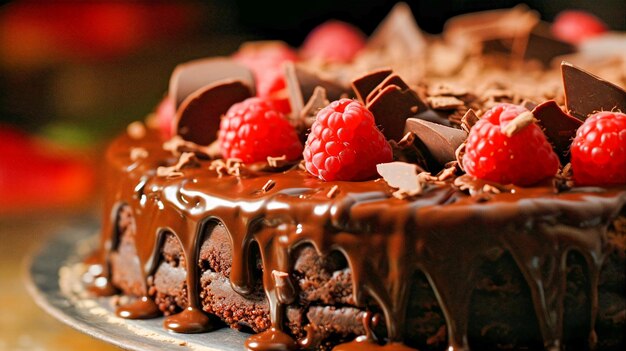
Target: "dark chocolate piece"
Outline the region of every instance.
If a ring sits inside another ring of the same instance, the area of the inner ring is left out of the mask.
[[[445,126],[416,118],[407,118],[406,123],[405,132],[412,132],[424,143],[433,157],[442,165],[448,162],[456,159],[455,152],[458,147],[467,139],[467,133],[463,130]]]
[[[169,94],[175,103],[176,108],[179,108],[182,103],[189,95],[202,88],[215,82],[226,79],[233,79],[240,80],[252,89],[252,95],[254,95],[254,89],[255,85],[252,73],[249,69],[228,58],[218,57],[215,58],[201,59],[188,62],[177,66],[174,70],[170,79],[169,88]]]
[[[393,73],[391,69],[386,68],[382,69],[368,73],[352,81],[352,87],[354,91],[357,98],[364,104],[366,103],[366,99],[371,92],[387,77]]]
[[[626,111],[626,91],[622,88],[612,83],[583,70],[567,62],[562,62],[561,66],[565,96],[565,102],[568,112],[573,116],[584,121],[589,115],[599,111],[609,111],[617,109],[623,112]]]
[[[298,119],[304,106],[304,99],[302,95],[302,91],[296,74],[295,67],[293,62],[286,62],[283,66],[284,74],[288,97],[291,109],[291,117],[294,119]]]
[[[538,23],[530,33],[524,54],[524,60],[535,59],[541,62],[546,66],[550,65],[551,61],[556,57],[569,54],[576,52],[575,46],[560,40],[553,36],[550,29],[550,24],[543,22]]]
[[[535,11],[530,10],[526,5],[519,5],[511,9],[501,9],[465,14],[454,17],[447,21],[444,28],[444,38],[459,47],[465,47],[468,51],[477,50],[481,52],[494,50],[508,52],[513,56],[522,58],[529,33],[539,20],[539,14]]]
[[[468,109],[464,115],[461,119],[461,126],[464,131],[468,133],[469,133],[472,127],[479,121],[479,117],[476,114],[473,109]]]
[[[566,164],[569,157],[565,156],[568,154],[571,142],[582,122],[579,120],[563,112],[554,100],[549,100],[535,107],[532,112],[550,142],[551,142],[555,151],[559,157],[562,164]]]
[[[182,103],[177,112],[174,130],[184,139],[193,143],[206,146],[217,139],[217,132],[219,128],[221,116],[227,112],[230,107],[234,104],[252,96],[252,88],[243,81],[239,80],[225,80],[214,83],[199,90],[188,96]]]
[[[396,74],[393,74],[388,76],[373,89],[367,96],[365,102],[367,104],[379,94],[383,90],[388,86],[393,85],[397,86],[403,91],[410,89],[408,85]],[[427,106],[421,106],[422,111]],[[420,106],[417,108],[420,109]]]
[[[387,139],[398,140],[404,136],[404,125],[407,118],[414,116],[421,110],[420,107],[425,105],[413,90],[403,90],[393,84],[385,88],[374,98],[367,104],[367,108],[372,112],[375,117],[377,124],[381,126],[381,130]]]

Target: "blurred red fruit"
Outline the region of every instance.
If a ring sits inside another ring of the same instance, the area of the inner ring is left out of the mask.
[[[574,44],[580,43],[586,39],[599,35],[607,31],[607,27],[605,23],[589,12],[578,10],[565,10],[557,15],[552,26],[552,33],[559,39]]]
[[[311,31],[305,40],[301,49],[301,53],[304,58],[322,60],[328,62],[341,62],[343,63],[352,61],[358,52],[364,48],[365,44],[365,36],[359,29],[352,25],[341,21],[331,20],[320,25]]]

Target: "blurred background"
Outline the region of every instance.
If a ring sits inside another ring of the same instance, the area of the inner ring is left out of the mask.
[[[107,141],[133,121],[142,119],[153,110],[165,93],[171,71],[178,63],[201,57],[232,54],[244,40],[280,39],[297,48],[312,28],[332,18],[353,24],[369,35],[397,1],[341,1],[331,0],[270,2],[245,0],[185,1],[155,2],[154,1],[10,1],[0,5],[0,276],[0,309],[11,316],[0,318],[0,350],[68,350],[70,340],[77,345],[75,349],[109,349],[107,345],[99,344],[51,320],[30,303],[19,283],[18,261],[32,245],[64,225],[70,217],[97,217],[99,209],[98,178],[102,155]],[[467,12],[512,7],[522,1],[452,0],[408,1],[420,27],[428,33],[440,33],[447,18]],[[523,1],[541,14],[543,20],[552,21],[563,9],[583,9],[600,18],[611,30],[626,31],[626,0],[600,0],[594,1],[564,0],[542,1]]]

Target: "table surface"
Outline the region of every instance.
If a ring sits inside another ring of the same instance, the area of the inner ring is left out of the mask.
[[[24,273],[23,260],[29,252],[48,236],[54,234],[73,218],[76,214],[68,214],[51,212],[9,217],[0,217],[0,350],[13,351],[27,350],[32,351],[43,351],[60,350],[67,351],[80,350],[103,351],[119,350],[118,348],[81,333],[67,326],[48,315],[35,304],[26,290],[23,277]]]

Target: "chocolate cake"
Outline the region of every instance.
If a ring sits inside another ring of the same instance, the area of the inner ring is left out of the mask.
[[[354,98],[370,111],[393,151],[393,161],[376,165],[379,176],[365,181],[325,180],[313,175],[305,162],[273,155],[264,162],[246,162],[219,154],[220,119],[232,105],[259,93],[259,76],[230,58],[214,58],[181,65],[173,75],[168,98],[174,111],[173,135],[159,127],[154,116],[133,124],[109,146],[106,155],[106,197],[100,249],[88,260],[101,268],[89,289],[100,295],[122,294],[135,299],[118,307],[117,315],[127,318],[149,318],[165,314],[164,328],[178,333],[201,333],[228,326],[251,334],[244,348],[251,350],[369,350],[519,350],[524,349],[623,350],[626,309],[626,185],[580,186],[571,176],[569,145],[581,123],[594,111],[626,111],[624,56],[590,61],[570,45],[544,35],[540,42],[560,43],[558,53],[533,47],[539,16],[526,8],[466,15],[450,21],[442,37],[425,37],[414,22],[407,6],[398,5],[350,62],[298,61],[284,64],[284,96],[288,96],[290,121],[304,140],[319,109],[340,98]],[[487,110],[502,102],[525,106],[543,129],[560,160],[559,173],[530,186],[503,184],[466,175],[462,163],[465,139]],[[572,64],[552,65],[548,56],[566,54],[571,62],[585,63],[584,70]],[[607,80],[586,72],[591,69]]]

